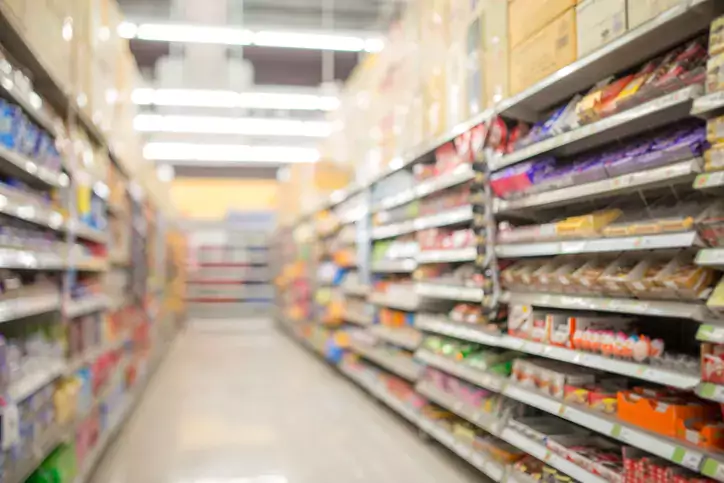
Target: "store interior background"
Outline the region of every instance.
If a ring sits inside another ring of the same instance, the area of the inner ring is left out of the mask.
[[[0,143],[0,483],[128,483],[172,481],[318,483],[337,480],[447,482],[711,483],[724,477],[724,0],[0,0],[0,110],[16,133]]]
[[[335,107],[344,83],[367,52],[257,46],[236,46],[166,42],[132,39],[129,45],[137,61],[143,87],[159,89],[189,89],[322,96],[328,101],[325,109],[301,110],[294,100],[278,102],[271,108],[230,108],[159,106],[139,106],[139,114],[229,117],[238,117],[281,121],[308,121],[316,123],[319,128],[313,136],[300,136],[286,129],[283,124],[271,125],[275,135],[223,134],[211,132],[197,133],[142,133],[146,143],[172,142],[290,147],[304,149],[302,158],[316,158],[331,128],[330,106]],[[120,8],[127,21],[137,24],[170,22],[191,25],[229,25],[257,30],[263,29],[297,33],[349,35],[380,40],[390,25],[399,15],[406,2],[398,0],[378,0],[361,2],[350,0],[223,0],[214,2],[157,0],[148,1],[120,0]],[[207,159],[196,161],[181,160],[153,161],[158,165],[173,166],[173,180],[169,181],[171,203],[181,218],[202,219],[224,219],[230,211],[281,211],[280,217],[290,216],[296,205],[280,199],[280,194],[286,189],[282,183],[291,178],[290,163],[302,164],[294,168],[296,177],[328,176],[323,169],[284,155],[279,160],[217,161]],[[352,162],[319,156],[334,165],[333,180],[320,180],[323,189],[300,200],[302,204],[316,202],[351,179]],[[171,172],[162,167],[162,177]],[[340,170],[346,174],[339,179]]]

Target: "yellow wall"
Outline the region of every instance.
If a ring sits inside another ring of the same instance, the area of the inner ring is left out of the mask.
[[[224,218],[229,210],[245,211],[272,210],[277,209],[278,184],[276,180],[241,180],[217,178],[177,178],[172,182],[170,190],[171,199],[179,214],[184,217],[211,219]]]

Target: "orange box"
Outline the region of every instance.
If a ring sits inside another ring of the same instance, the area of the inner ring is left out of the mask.
[[[718,450],[724,448],[724,423],[695,418],[684,421],[678,426],[677,437],[691,443],[703,448]]]
[[[624,421],[656,433],[671,437],[676,437],[680,426],[688,419],[695,418],[704,418],[707,412],[707,407],[700,403],[692,402],[677,398],[648,397],[636,390],[631,391],[622,391],[618,393],[618,417]]]

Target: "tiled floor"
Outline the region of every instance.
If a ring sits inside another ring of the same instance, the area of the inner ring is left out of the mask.
[[[365,482],[376,483],[462,483],[487,481],[484,477],[434,443],[421,440],[412,427],[362,393],[341,376],[289,340],[269,323],[260,321],[240,321],[232,325],[195,324],[181,335],[149,386],[143,399],[116,442],[108,451],[92,479],[93,483],[329,483]]]

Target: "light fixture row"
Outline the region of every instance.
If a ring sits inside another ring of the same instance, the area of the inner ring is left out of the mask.
[[[198,43],[237,46],[254,46],[354,52],[379,52],[384,46],[384,41],[378,37],[365,38],[360,36],[331,34],[275,31],[266,30],[256,31],[240,28],[220,26],[209,26],[185,24],[159,24],[151,23],[137,24],[129,22],[122,22],[118,28],[118,33],[122,38],[165,42]]]
[[[132,94],[132,101],[137,105],[176,106],[183,107],[236,108],[259,109],[293,110],[332,111],[339,107],[338,97],[321,95],[297,93],[250,92],[238,92],[227,90],[179,89],[166,89],[136,88]]]
[[[144,145],[144,157],[148,160],[174,162],[208,162],[278,164],[301,163],[313,163],[318,161],[320,156],[318,150],[313,148],[285,146],[261,146],[243,145],[151,142]]]

